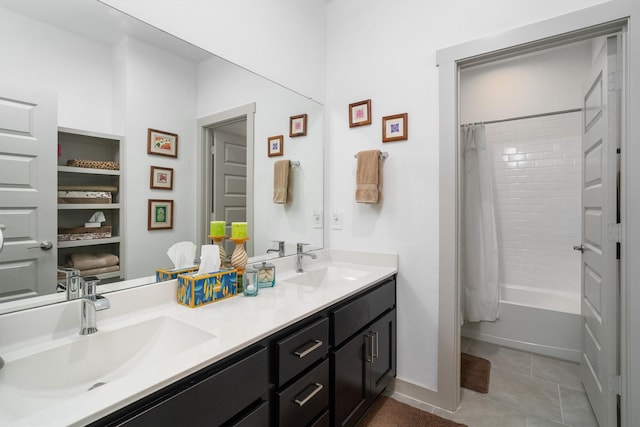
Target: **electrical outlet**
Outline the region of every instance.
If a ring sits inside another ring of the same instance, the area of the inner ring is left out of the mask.
[[[312,220],[313,228],[320,229],[324,228],[323,227],[322,222],[322,210],[314,208],[313,213],[313,218]]]
[[[342,212],[337,211],[333,211],[331,217],[331,228],[335,230],[341,230],[343,227],[343,216]]]

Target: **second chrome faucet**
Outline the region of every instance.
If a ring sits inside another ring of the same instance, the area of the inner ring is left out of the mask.
[[[87,335],[92,334],[98,331],[96,321],[96,317],[97,311],[105,310],[110,308],[110,303],[108,299],[102,296],[97,294],[97,286],[99,283],[99,279],[93,276],[82,278],[81,318],[80,335]]]
[[[296,264],[296,272],[298,273],[302,273],[304,272],[302,262],[303,256],[307,256],[313,259],[317,259],[317,255],[308,252],[304,252],[303,246],[308,245],[307,243],[297,243]]]

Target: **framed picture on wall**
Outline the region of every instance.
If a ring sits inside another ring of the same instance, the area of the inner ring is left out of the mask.
[[[155,166],[151,166],[150,173],[150,188],[154,189],[173,190],[173,168],[166,168]]]
[[[275,136],[268,137],[268,157],[280,156],[284,155],[283,154],[283,135],[279,135]]]
[[[386,116],[382,118],[382,130],[383,142],[390,142],[404,140],[408,140],[408,113],[403,113],[394,115]]]
[[[307,114],[301,114],[303,115],[291,116],[290,119],[289,136],[292,137],[305,136],[307,132]]]
[[[147,153],[149,154],[160,155],[177,158],[178,152],[178,135],[176,134],[149,128],[148,131],[148,140]]]
[[[372,124],[371,115],[371,99],[358,102],[349,104],[349,128],[360,126]]]
[[[173,229],[173,222],[174,204],[173,200],[148,199],[148,230]]]

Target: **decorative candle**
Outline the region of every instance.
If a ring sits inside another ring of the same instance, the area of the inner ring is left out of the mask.
[[[225,229],[226,225],[225,221],[211,221],[210,224],[210,235],[213,236],[219,237],[220,236],[224,236],[225,234]]]
[[[247,223],[245,222],[232,222],[231,227],[232,225],[232,229],[231,238],[234,239],[242,239],[247,238]]]

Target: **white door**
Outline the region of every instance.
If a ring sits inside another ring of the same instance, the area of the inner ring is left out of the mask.
[[[57,178],[57,106],[57,100],[55,94],[0,86],[0,223],[5,225],[4,235],[5,245],[0,254],[0,302],[23,297],[54,293],[56,289],[57,239]]]
[[[247,155],[246,138],[237,134],[229,133],[216,129],[214,133],[214,146],[213,150],[214,156],[213,184],[214,192],[214,217],[219,220],[225,220],[228,227],[227,236],[231,236],[230,223],[235,222],[246,222],[247,186]],[[235,246],[231,240],[225,240],[225,251],[230,257]],[[248,255],[252,257],[251,247],[247,241],[246,248]]]
[[[616,412],[617,398],[614,384],[619,372],[618,359],[618,327],[619,291],[618,262],[616,258],[617,240],[617,149],[619,145],[619,103],[621,77],[618,56],[620,49],[618,36],[607,37],[594,64],[589,83],[584,91],[583,168],[583,219],[582,292],[582,336],[581,373],[583,383],[600,427],[616,426],[617,421]]]

